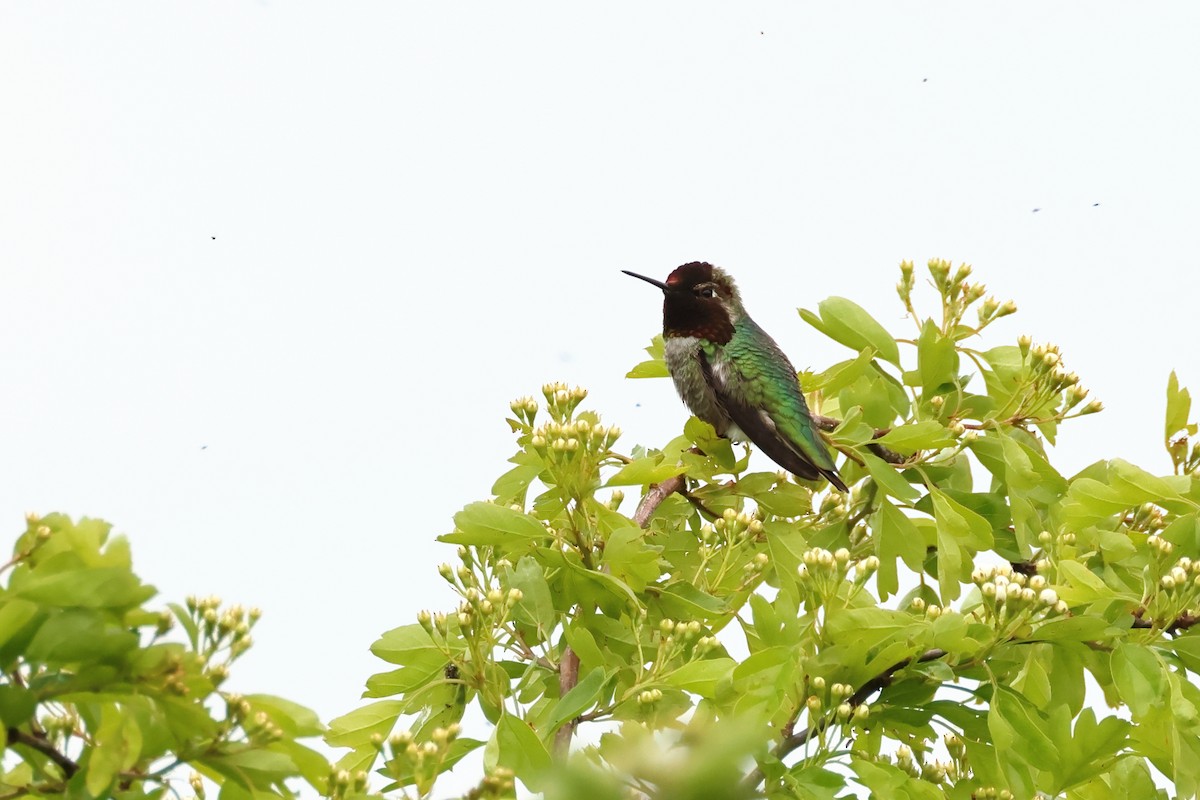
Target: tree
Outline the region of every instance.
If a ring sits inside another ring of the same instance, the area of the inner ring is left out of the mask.
[[[267,695],[242,696],[220,690],[233,663],[252,646],[250,631],[261,612],[236,606],[223,607],[216,598],[195,598],[157,610],[146,605],[157,592],[133,574],[127,540],[110,536],[110,525],[96,520],[72,521],[56,514],[40,518],[32,514],[4,569],[7,580],[0,592],[0,707],[6,752],[0,777],[0,798],[34,797],[119,798],[178,796],[181,783],[203,793],[202,777],[224,786],[221,798],[293,797],[285,781],[298,776],[324,786],[330,768],[324,756],[296,741],[298,737],[319,735],[324,730],[315,714],[291,702]],[[183,630],[182,643],[169,634],[177,623]]]
[[[243,650],[254,615],[198,599],[165,614],[143,608],[150,592],[130,575],[123,542],[106,542],[96,523],[35,519],[18,546],[0,603],[0,638],[8,678],[0,693],[9,746],[24,760],[4,773],[13,794],[86,789],[93,796],[161,796],[171,767],[185,763],[222,786],[221,797],[289,796],[288,779],[299,778],[338,800],[368,795],[374,770],[386,781],[373,790],[398,798],[445,796],[438,777],[480,748],[485,771],[469,798],[511,797],[518,782],[551,798],[832,798],[866,790],[878,797],[1157,797],[1151,764],[1188,797],[1200,786],[1200,694],[1188,673],[1200,671],[1200,634],[1192,632],[1200,593],[1200,454],[1187,391],[1168,381],[1165,440],[1175,474],[1158,477],[1120,459],[1099,462],[1068,478],[1053,467],[1047,447],[1063,422],[1098,410],[1054,346],[1030,342],[978,349],[990,323],[1016,310],[970,282],[970,268],[933,260],[928,267],[941,309],[927,317],[915,310],[913,265],[901,264],[900,297],[916,328],[912,338],[896,339],[854,302],[832,297],[801,317],[855,354],[821,373],[799,376],[834,446],[843,454],[847,494],[774,472],[750,472],[749,455],[694,418],[661,449],[617,450],[621,432],[582,407],[586,392],[554,383],[510,406],[518,450],[486,500],[471,504],[454,516],[455,561],[438,569],[460,600],[453,610],[419,612],[416,622],[385,633],[371,649],[391,667],[367,680],[367,704],[329,723],[326,743],[348,750],[333,768],[296,740],[321,730],[308,711],[274,697],[230,698],[220,690],[227,662]],[[631,377],[665,376],[658,339]],[[1084,694],[1088,682],[1129,719],[1096,712]],[[186,644],[161,642],[168,618],[183,623]],[[125,590],[97,589],[111,560]],[[631,486],[641,495],[631,515],[623,495]],[[59,618],[69,636],[42,632]]]
[[[1064,368],[1058,347],[1030,342],[978,349],[989,323],[1016,310],[970,282],[971,268],[933,260],[928,267],[937,295],[933,316],[916,312],[912,263],[902,264],[898,292],[916,332],[898,340],[849,299],[830,298],[800,316],[855,355],[801,381],[844,462],[847,495],[772,472],[749,472],[747,455],[694,418],[663,448],[616,452],[620,431],[580,408],[585,392],[554,384],[543,387],[544,408],[529,397],[513,402],[510,422],[520,447],[486,501],[466,506],[441,540],[457,546],[457,563],[439,568],[462,602],[383,635],[373,652],[396,667],[367,681],[369,704],[331,723],[330,743],[353,748],[340,764],[350,775],[379,766],[396,790],[429,797],[438,773],[480,746],[493,779],[476,794],[499,797],[511,776],[551,797],[752,797],[833,797],[854,784],[885,797],[1155,796],[1151,763],[1189,797],[1200,779],[1199,693],[1187,674],[1200,668],[1200,636],[1190,633],[1200,586],[1200,445],[1190,445],[1189,396],[1171,377],[1165,434],[1175,474],[1161,478],[1119,459],[1094,464],[1071,478],[1058,473],[1047,450],[1062,423],[1102,409]],[[1098,713],[1085,702],[1085,675],[1133,721]],[[630,377],[666,376],[657,339]],[[491,726],[466,739],[458,723],[468,705],[478,707]],[[622,513],[622,487],[636,487],[642,497],[632,516]]]

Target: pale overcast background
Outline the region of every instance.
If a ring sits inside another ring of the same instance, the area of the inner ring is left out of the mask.
[[[1200,390],[1195,314],[1200,278],[1200,5],[1193,3],[866,4],[218,2],[58,3],[4,1],[0,22],[0,521],[15,536],[27,510],[104,517],[131,538],[137,569],[170,600],[207,592],[265,609],[255,648],[234,673],[235,689],[268,691],[311,704],[326,720],[355,706],[366,676],[385,667],[366,650],[381,631],[453,602],[434,569],[454,551],[433,541],[464,503],[486,497],[514,447],[505,421],[509,400],[559,379],[590,387],[588,405],[627,431],[622,445],[665,443],[686,419],[669,383],[624,380],[660,323],[660,296],[619,269],[660,277],[685,260],[711,260],[734,272],[751,312],[802,368],[823,368],[848,353],[801,322],[795,310],[835,294],[855,299],[897,333],[908,330],[893,288],[900,259],[968,261],[1000,299],[1014,298],[1022,311],[994,327],[985,344],[1011,343],[1021,332],[1054,342],[1108,411],[1065,428],[1053,460],[1067,470],[1116,454],[1163,473],[1162,403],[1169,370]]]

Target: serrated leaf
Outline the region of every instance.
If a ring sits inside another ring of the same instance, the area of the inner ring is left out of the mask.
[[[612,532],[606,540],[602,563],[606,565],[614,576],[625,581],[628,586],[636,592],[642,592],[648,583],[654,582],[660,576],[659,554],[663,548],[649,545],[646,540],[646,531],[634,526],[630,526]]]
[[[1181,431],[1195,433],[1188,424],[1191,406],[1191,399],[1189,391],[1185,388],[1180,387],[1176,373],[1172,371],[1169,377],[1166,398],[1165,440],[1169,443],[1172,438]]]
[[[901,510],[885,499],[881,503],[875,519],[874,533],[877,555],[880,560],[880,568],[878,574],[879,588],[884,598],[897,592],[899,587],[896,564],[896,559],[901,558],[907,567],[918,574],[922,573],[926,552],[926,545],[923,537],[914,524]]]
[[[925,320],[918,342],[918,372],[920,377],[923,396],[926,400],[935,395],[942,386],[954,383],[958,378],[959,358],[953,339],[944,336],[932,320]]]
[[[453,517],[457,531],[437,537],[439,541],[455,544],[482,546],[503,546],[511,548],[549,537],[548,531],[535,517],[507,507],[490,503],[476,502],[468,505]]]

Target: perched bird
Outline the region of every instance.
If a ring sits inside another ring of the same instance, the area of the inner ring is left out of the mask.
[[[705,262],[691,262],[674,269],[664,283],[623,269],[624,273],[657,286],[663,291],[663,331],[666,364],[680,396],[693,414],[712,425],[719,435],[740,441],[750,440],[780,466],[807,480],[822,476],[841,491],[847,489],[813,420],[797,381],[797,372],[773,339],[747,315],[733,279],[723,270]]]

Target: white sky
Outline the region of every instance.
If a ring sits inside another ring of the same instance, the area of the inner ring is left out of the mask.
[[[326,720],[353,707],[367,675],[384,667],[366,651],[378,633],[452,601],[434,569],[454,551],[433,541],[463,504],[484,497],[514,448],[504,418],[509,400],[559,378],[591,388],[590,406],[627,430],[623,445],[666,443],[686,417],[669,384],[623,379],[660,323],[660,296],[617,271],[627,268],[661,278],[685,260],[712,260],[735,273],[750,311],[802,368],[823,368],[848,352],[808,328],[794,312],[834,293],[855,299],[897,333],[907,331],[893,289],[900,259],[970,261],[1000,299],[1015,298],[1022,313],[995,326],[986,345],[1010,343],[1022,332],[1056,343],[1108,411],[1065,428],[1055,462],[1069,470],[1117,454],[1162,473],[1162,399],[1169,370],[1200,391],[1194,310],[1200,283],[1200,4],[909,4],[232,3],[7,3],[0,5],[0,513],[14,536],[27,509],[104,517],[131,538],[138,570],[171,600],[203,592],[266,609],[255,649],[234,675],[238,689],[270,691],[314,706]]]

